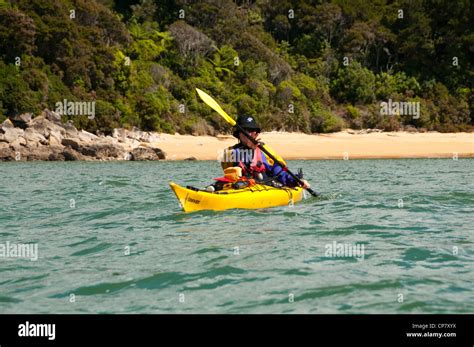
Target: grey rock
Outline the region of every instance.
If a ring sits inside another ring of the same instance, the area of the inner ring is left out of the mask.
[[[14,141],[10,142],[10,146],[13,147],[20,149],[24,146],[27,146],[27,144],[26,140],[22,137],[21,136],[17,138]]]
[[[47,119],[41,116],[35,118],[30,122],[28,124],[29,128],[31,128],[35,130],[39,133],[44,137],[48,139],[51,132],[55,132],[59,133],[64,136],[66,133],[66,129],[63,127],[59,125],[54,123]]]
[[[159,158],[157,154],[152,148],[142,147],[137,147],[131,151],[131,160],[134,161],[150,161],[159,160]]]
[[[15,152],[10,148],[9,144],[5,143],[0,143],[0,161],[10,161],[15,160]]]
[[[12,121],[14,122],[29,123],[32,119],[33,114],[31,113],[22,113],[24,114],[17,115],[11,118]]]
[[[146,132],[140,132],[136,135],[138,135],[138,140],[142,142],[150,142],[150,134]]]
[[[48,142],[48,143],[50,146],[57,145],[61,145],[61,142],[63,138],[60,132],[55,131],[51,131],[49,135]]]
[[[61,144],[67,147],[69,147],[75,150],[79,150],[80,146],[81,148],[81,144],[78,140],[69,138],[64,138],[61,140]]]
[[[77,136],[80,141],[85,142],[90,142],[98,140],[99,137],[89,132],[82,130],[80,131],[78,131]]]
[[[126,129],[114,129],[112,133],[112,137],[119,139],[122,139],[126,137]]]
[[[15,141],[20,139],[24,134],[24,130],[17,128],[10,128],[8,127],[3,129],[4,133],[1,137],[0,141],[11,143]]]
[[[14,125],[10,119],[6,119],[0,126],[0,128],[4,129],[9,128],[13,128],[14,126]]]
[[[47,145],[48,141],[44,136],[34,130],[34,129],[28,128],[24,131],[24,135],[23,136],[25,139],[28,147],[36,147],[41,144],[42,145]]]
[[[131,131],[125,131],[125,136],[130,139],[135,140],[142,142],[151,142],[151,140],[155,138],[148,132],[140,131],[138,128],[134,127],[133,128]]]
[[[53,111],[46,109],[44,109],[40,116],[42,116],[46,119],[54,123],[62,124],[61,123],[61,115]]]
[[[62,153],[54,152],[52,153],[50,153],[48,157],[48,161],[65,161],[65,158],[63,154]]]
[[[135,139],[125,138],[124,139],[120,139],[117,141],[124,143],[124,145],[125,145],[131,148],[135,148],[139,146],[140,146],[141,142]]]
[[[8,119],[0,125],[0,160],[15,160],[19,157],[23,160],[51,160],[55,161],[90,160],[157,160],[166,158],[166,153],[158,148],[153,148],[151,144],[147,146],[141,144],[145,142],[155,142],[160,140],[159,136],[154,133],[141,131],[135,127],[132,131],[124,129],[115,129],[111,136],[99,136],[83,130],[77,130],[71,120],[62,125],[60,115],[55,112],[46,109],[38,116],[34,118],[31,113],[22,114],[12,119]],[[192,156],[189,160],[196,160]],[[21,123],[21,127],[15,126]]]
[[[77,152],[71,149],[67,149],[62,152],[65,161],[77,161],[82,159],[81,155]]]
[[[39,146],[35,148],[29,148],[28,151],[24,152],[23,155],[26,159],[28,161],[45,161],[49,160],[49,157],[51,153],[51,148],[48,146]]]
[[[74,151],[67,149],[60,145],[50,145],[46,147],[49,149],[48,155],[48,159],[46,160],[53,161],[64,161],[66,160],[64,154],[65,151]]]
[[[148,137],[147,138],[148,142],[153,143],[153,142],[157,142],[161,141],[161,137],[155,133],[148,133]]]
[[[158,157],[158,158],[163,160],[166,159],[166,153],[162,150],[158,148],[152,148],[154,152],[155,152]]]
[[[111,158],[119,158],[123,157],[124,150],[121,146],[117,146],[107,143],[99,143],[95,144],[87,145],[82,145],[79,150],[83,155],[93,157],[104,160]]]
[[[73,130],[77,131],[77,130],[74,125],[74,122],[72,120],[68,120],[66,123],[62,124],[62,127],[66,129],[67,130]]]

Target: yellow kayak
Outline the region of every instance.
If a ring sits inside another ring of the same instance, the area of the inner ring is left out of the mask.
[[[291,205],[302,200],[304,196],[304,189],[300,187],[290,188],[286,187],[282,188],[277,188],[269,186],[256,184],[254,186],[241,189],[230,189],[213,192],[209,192],[195,188],[184,188],[173,182],[170,182],[170,186],[177,197],[181,207],[186,212],[206,210],[247,209],[258,209],[278,206]]]

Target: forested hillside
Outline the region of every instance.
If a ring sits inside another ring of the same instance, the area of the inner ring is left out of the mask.
[[[83,116],[64,116],[85,130],[107,132],[116,127],[131,127],[172,133],[215,134],[229,131],[228,126],[207,106],[196,97],[195,88],[203,89],[216,98],[232,116],[242,113],[256,116],[264,129],[311,132],[333,132],[344,128],[398,130],[411,126],[421,130],[464,131],[473,129],[474,4],[469,0],[343,1],[251,1],[211,0],[202,1],[38,0],[0,0],[0,120],[25,112],[37,114],[46,107],[54,111],[57,101],[96,101],[96,115],[94,119]],[[380,102],[390,100],[420,102],[420,117],[381,114]]]

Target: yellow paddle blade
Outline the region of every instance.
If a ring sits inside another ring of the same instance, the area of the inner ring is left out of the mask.
[[[201,99],[209,106],[222,116],[227,122],[233,126],[236,124],[235,120],[228,115],[212,97],[203,91],[197,88],[196,89],[196,90]]]
[[[263,146],[265,150],[271,154],[277,160],[281,166],[286,167],[287,165],[283,158],[277,154],[275,152],[272,148],[265,144]]]

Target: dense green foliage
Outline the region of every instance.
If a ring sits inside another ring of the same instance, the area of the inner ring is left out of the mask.
[[[266,131],[273,129],[310,132],[333,132],[347,127],[398,130],[406,126],[442,131],[471,130],[473,126],[474,34],[472,29],[474,5],[468,0],[341,1],[287,0],[234,1],[226,0],[184,1],[56,0],[0,0],[0,119],[23,112],[38,112],[47,107],[54,110],[57,101],[96,101],[96,118],[68,116],[79,126],[92,131],[108,132],[115,127],[137,127],[147,130],[200,134],[212,134],[229,131],[228,126],[196,97],[195,87],[210,92],[231,115],[242,113],[256,116]],[[389,99],[396,101],[415,101],[421,104],[421,117],[380,114],[380,103]]]

